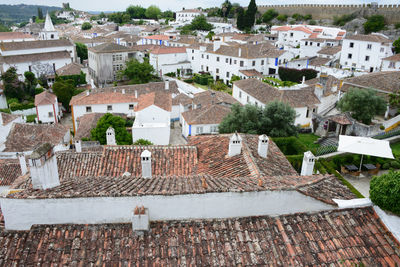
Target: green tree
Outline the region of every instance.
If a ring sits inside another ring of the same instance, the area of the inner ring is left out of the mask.
[[[190,25],[190,30],[195,31],[195,30],[206,31],[210,31],[213,29],[213,25],[207,22],[207,20],[205,16],[203,15],[199,16],[198,16],[193,19]]]
[[[240,80],[240,77],[236,75],[232,75],[230,82],[230,83],[232,86],[234,82]]]
[[[150,141],[145,139],[138,139],[137,141],[132,144],[135,145],[141,145],[145,146],[152,145],[154,144]]]
[[[396,54],[399,53],[400,53],[400,36],[398,39],[393,42],[393,47]]]
[[[245,18],[246,28],[251,29],[253,26],[255,22],[255,17],[257,13],[257,6],[255,0],[250,0],[250,2],[246,11]]]
[[[149,64],[148,60],[146,60],[142,63],[135,59],[132,59],[126,63],[126,68],[120,73],[125,76],[130,80],[132,84],[140,84],[147,83],[154,79],[154,68]]]
[[[222,15],[223,17],[227,17],[230,12],[232,8],[232,5],[230,1],[229,0],[225,0],[225,1],[222,5],[221,9]]]
[[[400,91],[398,90],[390,94],[389,95],[389,102],[390,106],[396,108],[400,108]]]
[[[75,45],[76,45],[76,49],[78,57],[81,59],[81,63],[84,60],[88,59],[88,49],[86,45],[82,43],[76,42]]]
[[[385,25],[385,23],[384,16],[380,15],[374,15],[370,17],[369,17],[367,21],[363,24],[365,33],[368,34],[374,32],[378,32],[384,29]]]
[[[370,198],[373,203],[377,205],[381,208],[395,213],[400,215],[400,172],[396,172],[390,171],[390,172],[382,175],[373,177],[370,183]]]
[[[375,90],[371,89],[365,89],[351,88],[340,100],[337,105],[337,108],[343,112],[351,112],[352,117],[361,122],[368,125],[371,123],[372,118],[376,115],[385,113],[386,107],[386,102],[382,97],[377,95]]]
[[[35,88],[37,84],[37,80],[34,73],[28,71],[24,73],[25,81],[25,90],[29,95],[34,96],[35,94]]]
[[[10,67],[9,69],[0,76],[0,78],[3,82],[4,86],[4,92],[7,98],[16,98],[20,100],[22,100],[23,99],[25,94],[24,89],[23,83],[18,79],[17,69],[13,67]]]
[[[281,14],[276,17],[279,21],[281,21],[282,22],[287,20],[288,16],[285,14]]]
[[[80,93],[76,90],[73,79],[68,80],[64,80],[59,78],[57,78],[55,83],[54,83],[52,88],[57,97],[59,102],[61,102],[64,107],[68,112],[70,108],[69,103],[72,97],[78,93]]]
[[[101,12],[98,17],[101,19],[106,18],[106,16],[104,12]]]
[[[219,125],[219,133],[232,133],[236,131],[241,133],[264,134],[275,137],[283,137],[297,135],[297,130],[294,124],[296,113],[289,105],[279,102],[271,102],[263,108],[252,105],[241,106],[238,104],[232,105],[231,113],[227,115]]]
[[[279,14],[275,9],[270,9],[268,10],[264,13],[262,17],[262,21],[265,23],[269,23],[272,19],[276,18]]]
[[[38,19],[42,20],[44,18],[43,15],[42,9],[39,7],[38,8]]]
[[[109,127],[114,128],[115,132],[116,143],[119,145],[132,145],[132,137],[126,129],[125,124],[125,120],[119,116],[115,116],[110,113],[107,113],[98,120],[96,128],[91,130],[91,138],[100,142],[100,144],[105,145],[106,143],[106,132]]]
[[[84,22],[81,27],[82,30],[90,30],[92,27],[92,25],[88,22]]]
[[[145,13],[146,11],[146,9],[142,7],[137,5],[135,6],[131,5],[126,9],[126,13],[128,13],[129,14],[131,18],[136,19],[142,19],[146,17]]]
[[[0,32],[10,32],[11,30],[11,29],[4,25],[3,25],[1,21],[0,22]]]
[[[215,34],[213,31],[209,31],[209,32],[206,36],[207,39],[212,40],[212,39]]]
[[[161,11],[157,6],[153,5],[149,6],[146,10],[145,14],[146,18],[153,19],[159,19],[157,18],[161,17]]]
[[[161,17],[165,19],[174,19],[174,12],[170,10],[165,10],[167,11],[162,12]]]
[[[245,12],[243,8],[239,8],[238,10],[237,23],[237,28],[240,30],[244,30],[246,26],[245,23]]]

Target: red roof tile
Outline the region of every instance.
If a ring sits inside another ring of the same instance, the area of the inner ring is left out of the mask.
[[[53,94],[47,91],[45,91],[39,94],[35,95],[35,106],[44,105],[50,105],[55,104],[55,103],[57,99],[56,95]]]
[[[152,105],[154,105],[158,107],[167,111],[171,111],[172,107],[172,95],[168,92],[153,92],[143,95],[141,95],[138,100],[138,104],[135,108],[135,111],[140,111]]]
[[[176,37],[165,35],[150,35],[152,36],[147,36],[142,38],[146,39],[161,40],[174,40],[175,38]]]
[[[3,159],[2,161],[0,158],[0,186],[8,186],[12,184],[21,174],[21,170],[20,165],[18,160],[7,160]]]

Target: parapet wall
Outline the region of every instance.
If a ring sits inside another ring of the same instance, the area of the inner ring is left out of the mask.
[[[333,19],[334,16],[339,16],[347,14],[351,14],[355,13],[362,16],[380,15],[384,16],[387,23],[392,24],[400,22],[400,5],[370,5],[368,4],[356,5],[314,4],[292,4],[290,5],[262,5],[258,6],[258,10],[263,13],[269,9],[274,9],[281,14],[285,14],[290,16],[296,13],[303,15],[311,14],[314,19]]]

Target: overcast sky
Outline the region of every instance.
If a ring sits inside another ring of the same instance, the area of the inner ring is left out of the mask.
[[[189,8],[202,7],[204,8],[212,6],[220,6],[225,0],[133,0],[135,1],[129,0],[31,0],[27,1],[23,0],[0,0],[0,4],[20,4],[18,3],[43,5],[60,6],[64,2],[69,2],[72,8],[85,11],[121,11],[126,9],[130,5],[140,5],[146,7],[153,4],[158,6],[163,10],[169,9],[175,11],[181,10],[182,7]],[[280,4],[287,4],[294,3],[298,4],[300,2],[310,4],[317,3],[353,4],[362,3],[379,2],[379,4],[399,4],[399,0],[377,0],[373,1],[361,0],[302,0],[256,0],[257,5]],[[241,4],[243,6],[247,6],[250,0],[231,0],[232,3],[236,2]]]

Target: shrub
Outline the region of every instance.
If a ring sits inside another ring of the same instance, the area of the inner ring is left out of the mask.
[[[211,82],[213,82],[213,78],[210,74],[206,73],[202,73],[204,74],[196,75],[194,77],[194,81],[199,84],[203,85],[207,85]]]
[[[370,183],[370,198],[373,203],[377,205],[381,208],[395,213],[400,214],[400,172],[396,172],[390,171],[390,172],[382,175],[373,177]]]
[[[372,32],[379,32],[379,31],[384,29],[385,25],[385,21],[384,16],[380,15],[374,15],[370,17],[369,17],[367,21],[365,22],[363,26],[364,26],[365,33],[368,34]]]
[[[279,76],[282,81],[290,81],[298,83],[302,82],[303,76],[305,76],[305,79],[308,80],[317,77],[318,71],[311,69],[303,69],[299,70],[290,68],[286,68],[280,67],[278,71]]]
[[[38,87],[40,88],[35,88],[35,95],[42,93],[44,90],[42,87]]]
[[[302,154],[307,151],[307,147],[300,141],[295,137],[282,137],[278,138],[273,138],[273,140],[282,152],[283,154],[288,155],[297,155]]]
[[[385,129],[384,125],[381,125],[380,128],[380,130],[384,130]]]
[[[168,72],[170,73],[166,73],[165,76],[172,77],[176,77],[176,73],[174,72]]]
[[[400,22],[398,23],[395,24],[395,29],[400,29]]]
[[[382,169],[387,170],[390,168],[390,163],[386,162],[388,163],[384,163],[382,166]]]
[[[137,141],[132,144],[135,145],[145,145],[145,146],[149,145],[153,145],[154,144],[150,141],[145,139],[138,139]]]
[[[38,115],[34,114],[32,115],[27,115],[26,118],[26,122],[29,123],[35,122],[35,120],[37,116]]]
[[[315,25],[318,23],[314,20],[310,20],[308,24],[311,25]]]
[[[9,104],[9,109],[10,107],[11,111],[22,110],[30,109],[35,107],[36,106],[32,103],[22,104],[24,103],[19,104],[21,103],[13,103]]]
[[[193,83],[194,80],[192,79],[185,79],[184,82],[189,83]]]
[[[355,14],[346,14],[339,17],[336,17],[335,15],[334,19],[333,24],[339,26],[344,26],[346,23],[351,21],[357,17],[358,16],[354,13]]]
[[[11,110],[9,109],[0,109],[0,112],[6,113],[10,114],[11,112]]]
[[[399,162],[394,160],[395,161],[391,161],[390,164],[391,168],[396,169],[400,169],[400,163]]]
[[[278,20],[282,22],[287,20],[288,16],[284,14],[281,14],[276,17],[277,19]]]

